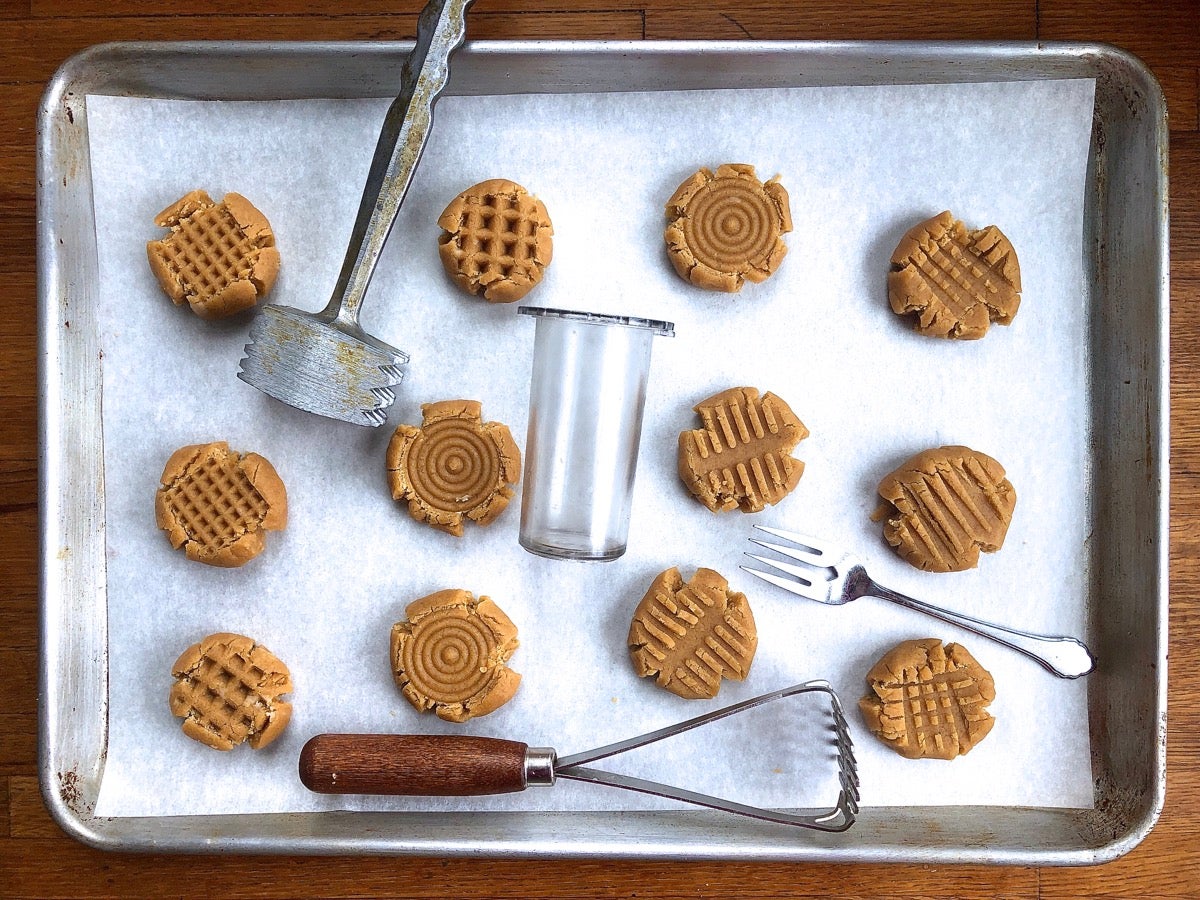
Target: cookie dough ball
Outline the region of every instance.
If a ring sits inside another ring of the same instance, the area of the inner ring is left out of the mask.
[[[391,632],[391,660],[395,681],[405,697],[419,711],[433,710],[439,718],[458,723],[493,712],[512,698],[522,678],[506,664],[518,646],[517,628],[503,611],[485,595],[476,600],[469,590],[451,589],[438,592],[407,605],[406,620],[394,625]]]
[[[187,303],[194,313],[204,319],[223,318],[252,307],[270,292],[279,271],[280,259],[271,227],[265,215],[239,193],[229,193],[217,204],[201,189],[184,196],[161,212],[155,219],[155,225],[171,229],[167,237],[147,243],[149,265],[161,288],[176,305]]]
[[[920,569],[933,572],[963,571],[977,566],[980,551],[991,552],[1001,549],[1016,506],[1016,493],[1002,466],[992,457],[963,446],[945,446],[917,454],[882,480],[878,492],[886,504],[881,510],[884,538],[907,562]]]
[[[402,425],[397,428],[389,444],[386,460],[390,490],[395,501],[405,501],[413,518],[456,536],[462,536],[464,517],[482,525],[488,525],[502,512],[514,494],[512,486],[519,482],[521,470],[520,452],[507,426],[496,422],[483,422],[479,401],[452,400],[422,405],[422,427]]]
[[[985,707],[996,698],[993,678],[961,645],[930,639],[903,641],[883,656],[867,674],[868,691],[859,704],[864,721],[870,731],[899,754],[908,758],[928,758],[949,760],[970,751],[990,732],[995,721]]]
[[[703,423],[703,428],[681,432],[678,444],[678,472],[689,492],[714,513],[737,508],[750,514],[777,503],[797,486],[805,465],[789,454],[810,432],[783,400],[770,392],[760,398],[757,388],[739,387],[723,391],[702,401],[693,408]]]
[[[287,499],[284,484],[269,461],[256,453],[238,454],[224,441],[186,446],[176,451],[165,465],[155,499],[156,522],[167,534],[173,548],[183,548],[188,559],[219,567],[239,567],[260,554],[265,546],[265,531],[285,529],[287,519]]]
[[[480,294],[489,302],[511,302],[523,298],[541,279],[553,256],[553,227],[545,206],[517,183],[503,179],[493,179],[475,185],[462,192],[449,204],[437,221],[443,232],[439,238],[439,253],[446,272],[460,288],[471,294]]]
[[[228,751],[245,741],[254,749],[264,748],[280,735],[290,720],[292,706],[279,698],[293,690],[288,667],[268,650],[251,638],[233,633],[210,634],[183,652],[171,669],[175,680],[169,696],[169,705],[173,714],[183,719],[182,728],[184,734],[214,749]]]
[[[699,568],[686,584],[677,567],[672,567],[656,577],[635,611],[627,642],[634,668],[639,677],[653,677],[659,686],[685,699],[708,699],[717,696],[723,677],[741,681],[747,676],[757,647],[757,631],[749,604],[744,594],[732,591],[724,577],[713,569]]]
[[[1009,325],[1019,309],[1021,286],[1020,269],[1016,253],[1007,237],[994,224],[978,230],[969,230],[947,210],[913,227],[903,237],[891,258],[892,267],[888,279],[889,299],[892,310],[899,315],[916,316],[915,330],[925,335],[961,339],[977,339],[986,335],[990,322]]]
[[[763,282],[777,270],[788,250],[781,236],[792,229],[789,199],[786,191],[775,177],[764,184],[759,180],[752,165],[724,164],[714,172],[703,167],[679,186],[666,205],[668,224],[664,233],[669,258],[680,277],[699,287],[726,292],[739,292],[746,281]]]

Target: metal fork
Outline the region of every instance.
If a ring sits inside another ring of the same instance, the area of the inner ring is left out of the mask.
[[[1010,628],[924,603],[878,584],[868,574],[861,562],[849,553],[838,553],[826,547],[822,541],[797,533],[756,525],[757,529],[791,543],[787,545],[750,538],[750,542],[796,561],[797,565],[747,552],[752,559],[786,574],[787,577],[742,566],[746,572],[801,597],[832,605],[841,605],[864,596],[877,597],[926,614],[995,641],[1029,657],[1058,677],[1071,679],[1086,675],[1094,669],[1095,660],[1088,648],[1079,639],[1063,636],[1043,636]]]

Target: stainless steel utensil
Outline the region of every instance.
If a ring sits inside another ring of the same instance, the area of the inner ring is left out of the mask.
[[[747,572],[801,597],[832,605],[840,605],[865,596],[878,597],[956,625],[1006,646],[1029,657],[1057,676],[1070,679],[1086,675],[1094,669],[1095,661],[1087,647],[1079,639],[1063,636],[1042,636],[991,623],[922,602],[880,585],[871,578],[861,563],[849,553],[838,553],[827,548],[822,541],[797,533],[756,525],[757,529],[791,543],[786,545],[750,538],[751,542],[795,560],[799,566],[747,552],[747,556],[784,573],[786,577],[741,566]]]
[[[309,739],[301,753],[298,770],[302,781],[311,791],[323,793],[423,796],[474,796],[522,791],[529,786],[552,786],[557,778],[585,781],[662,797],[758,819],[831,832],[843,832],[853,824],[858,810],[858,779],[852,743],[838,697],[826,681],[811,681],[766,694],[637,737],[558,759],[555,749],[492,738],[452,735],[398,735],[322,734]],[[830,699],[831,729],[838,768],[840,791],[836,804],[827,810],[805,812],[762,809],[660,783],[587,767],[589,763],[641,747],[778,699],[811,692],[824,692]]]
[[[401,382],[408,355],[365,332],[358,323],[359,312],[378,259],[409,186],[432,125],[434,103],[449,79],[449,56],[465,39],[465,11],[473,0],[431,0],[420,15],[416,43],[403,68],[401,91],[385,116],[339,278],[327,307],[317,314],[272,304],[262,308],[253,325],[238,378],[277,399],[308,412],[365,426],[380,426],[395,398],[393,388]]]

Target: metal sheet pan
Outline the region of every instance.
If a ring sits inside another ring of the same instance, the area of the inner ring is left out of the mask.
[[[1092,44],[787,42],[745,43],[486,42],[468,45],[457,59],[450,94],[743,88],[1096,78],[1096,105],[1087,183],[1085,248],[1090,314],[1094,497],[1087,639],[1103,663],[1088,684],[1095,809],[1089,810],[992,807],[867,808],[851,831],[840,836],[806,832],[705,812],[545,813],[343,813],[99,819],[92,814],[104,772],[107,738],[107,634],[101,359],[94,302],[98,271],[88,148],[86,94],[198,99],[384,98],[395,94],[407,43],[218,43],[111,44],[92,48],[69,60],[50,81],[38,115],[38,182],[41,609],[40,777],[48,808],[66,832],[96,847],[125,850],[851,861],[986,862],[1032,865],[1101,863],[1128,852],[1148,834],[1162,809],[1165,787],[1168,507],[1168,292],[1166,112],[1160,88],[1140,61],[1115,48]]]

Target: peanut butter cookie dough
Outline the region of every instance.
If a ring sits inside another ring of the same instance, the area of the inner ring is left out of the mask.
[[[482,525],[488,525],[502,512],[514,494],[512,486],[519,482],[521,469],[520,452],[507,427],[499,422],[482,422],[480,402],[467,400],[450,400],[422,405],[423,422],[420,428],[404,424],[397,428],[389,444],[386,460],[390,490],[394,499],[406,502],[413,518],[456,536],[463,536],[463,517]]]
[[[284,484],[270,462],[256,453],[240,454],[230,450],[226,441],[186,446],[176,451],[166,463],[155,499],[156,523],[166,532],[173,548],[183,548],[188,559],[219,567],[239,567],[263,552],[265,531],[285,529],[287,521],[287,498]]]
[[[507,661],[518,647],[517,628],[503,611],[485,595],[476,600],[469,590],[453,589],[440,591],[407,605],[406,620],[395,624],[391,632],[391,661],[395,680],[405,697],[419,711],[433,710],[439,718],[458,723],[493,712],[513,697],[522,677],[507,667]]]
[[[762,282],[777,270],[788,250],[781,236],[792,229],[789,200],[786,189],[774,178],[764,184],[757,178],[753,165],[724,164],[714,172],[703,167],[679,186],[666,205],[666,213],[669,223],[664,234],[669,258],[680,277],[699,287],[726,292],[739,292],[746,281]]]
[[[204,319],[223,318],[252,307],[271,290],[280,268],[280,257],[271,227],[266,217],[242,195],[230,192],[217,204],[204,190],[196,190],[179,199],[156,217],[155,224],[172,230],[165,238],[147,243],[148,262],[161,288],[177,306],[186,302],[195,314]]]
[[[731,591],[725,578],[713,569],[701,568],[685,584],[677,567],[672,567],[657,576],[635,611],[627,641],[635,671],[639,677],[653,676],[659,686],[685,699],[713,698],[718,694],[723,677],[741,681],[747,676],[757,647],[757,632],[750,606],[744,594]]]
[[[1017,255],[1007,237],[994,225],[971,231],[948,210],[908,230],[893,254],[888,282],[890,306],[897,315],[916,314],[915,329],[921,334],[969,340],[984,337],[991,321],[1008,326],[1016,315],[1020,303],[1021,281]]]
[[[1002,546],[1015,509],[1016,493],[1002,466],[990,456],[963,446],[947,446],[920,452],[884,478],[879,487],[879,494],[892,508],[883,507],[878,517],[885,518],[883,533],[886,540],[908,562],[919,569],[935,572],[963,571],[977,566],[980,551],[994,552]]]
[[[859,702],[860,711],[869,730],[899,754],[908,758],[928,758],[949,760],[969,752],[991,731],[995,721],[985,708],[996,697],[993,678],[961,645],[930,639],[903,641],[881,658],[867,674],[868,693]]]
[[[739,387],[723,391],[697,404],[694,409],[701,419],[704,427],[680,433],[678,447],[678,473],[691,494],[713,512],[739,508],[744,512],[757,512],[777,503],[797,486],[805,465],[790,455],[795,446],[810,433],[783,400],[770,392],[760,398],[757,388]]]
[[[553,254],[553,227],[544,203],[529,195],[523,186],[505,179],[493,179],[475,185],[462,192],[449,204],[437,221],[443,232],[439,238],[439,254],[446,272],[461,289],[472,294],[481,294],[487,302],[506,303],[521,299],[540,282]]]

